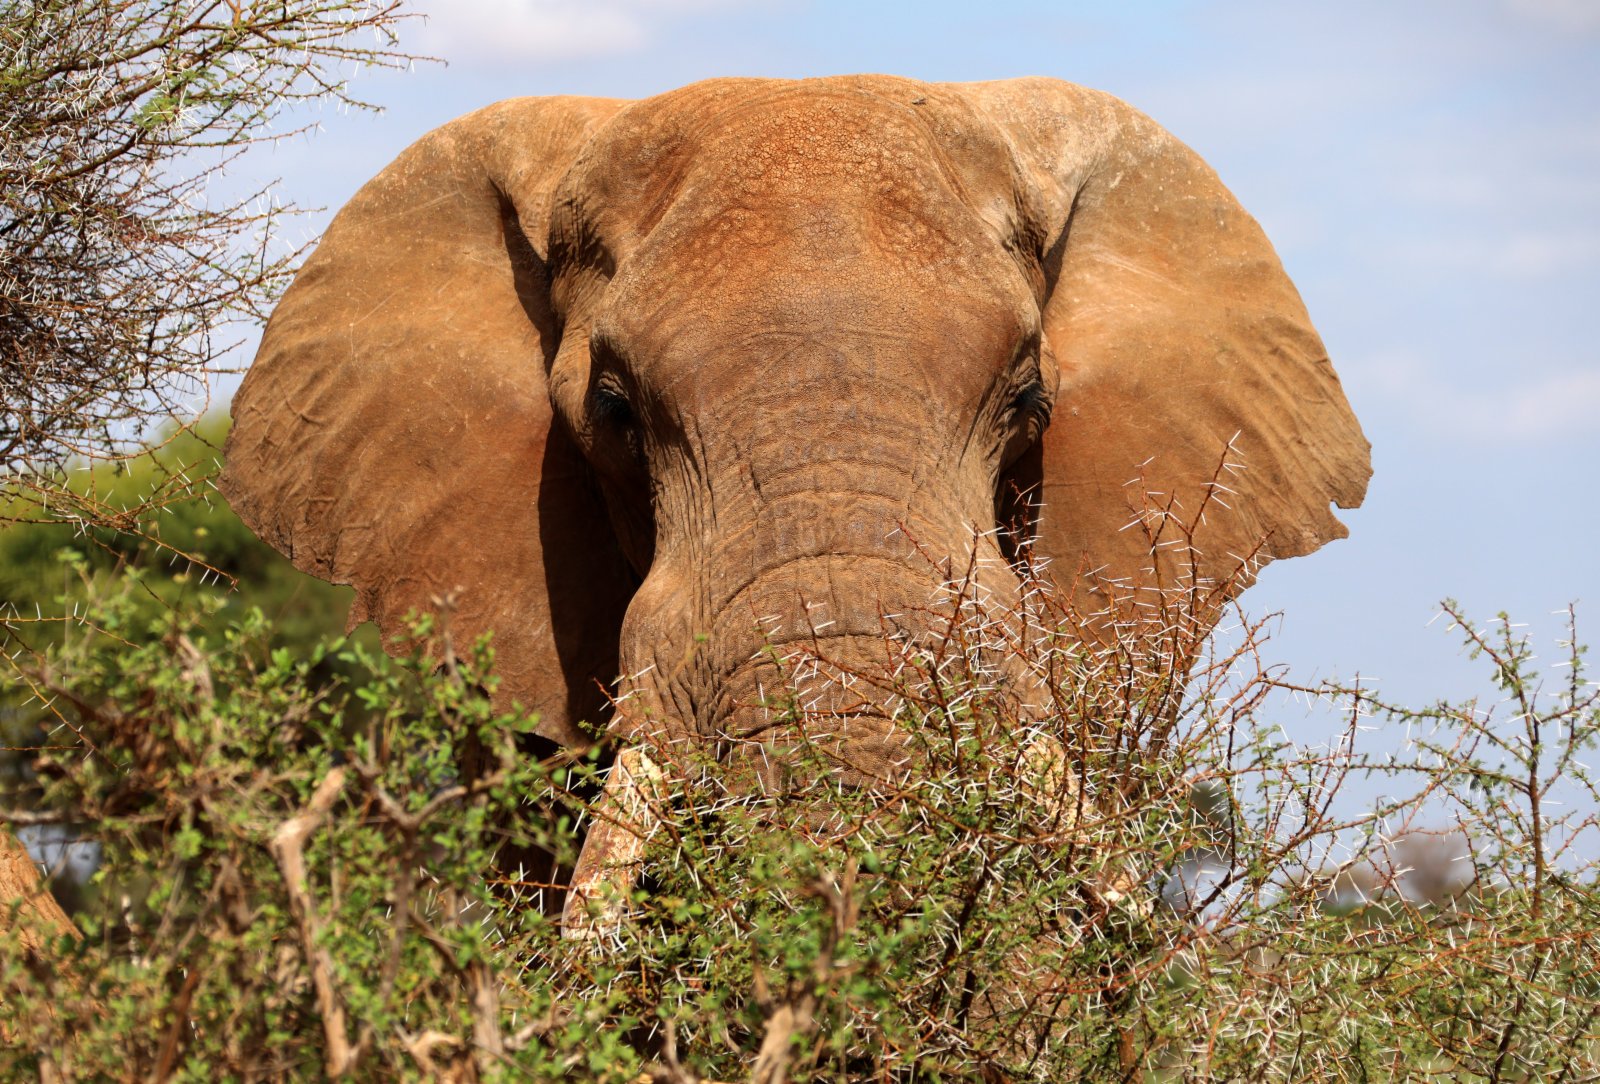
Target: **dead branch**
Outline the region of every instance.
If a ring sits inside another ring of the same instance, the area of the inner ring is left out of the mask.
[[[335,767],[318,785],[304,811],[284,823],[275,834],[269,846],[281,870],[299,932],[303,951],[310,969],[326,1039],[325,1071],[330,1078],[339,1078],[356,1064],[366,1040],[352,1048],[348,1040],[345,1010],[334,986],[332,958],[326,947],[319,943],[322,925],[308,887],[304,859],[304,847],[307,839],[320,827],[343,788],[346,776],[343,768]]]
[[[62,935],[79,937],[79,931],[43,882],[38,868],[26,850],[9,831],[0,829],[0,906],[16,901],[21,905],[17,930],[23,949],[31,953],[43,952],[49,940]]]
[[[810,886],[810,894],[822,899],[829,906],[831,922],[824,932],[822,943],[809,975],[790,980],[780,997],[773,997],[769,985],[759,969],[754,972],[755,998],[767,1015],[766,1029],[750,1077],[751,1084],[787,1084],[796,1040],[810,1035],[816,1026],[815,1015],[821,991],[833,980],[837,969],[835,952],[841,940],[855,924],[859,915],[859,906],[854,895],[857,867],[853,858],[839,879],[819,878]]]

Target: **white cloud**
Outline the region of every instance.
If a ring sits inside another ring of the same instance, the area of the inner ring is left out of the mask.
[[[737,0],[421,0],[416,7],[427,16],[426,28],[419,36],[418,49],[455,63],[481,64],[578,59],[638,51],[650,43],[660,23],[736,5]]]
[[[1537,234],[1514,234],[1504,239],[1500,246],[1500,263],[1506,273],[1516,277],[1546,277],[1566,273],[1595,265],[1600,259],[1600,236],[1580,234],[1573,235]]]
[[[1551,26],[1557,29],[1571,31],[1600,31],[1600,4],[1592,0],[1507,0],[1507,7],[1513,13]]]
[[[1554,437],[1577,432],[1592,433],[1595,418],[1600,416],[1600,368],[1583,371],[1562,373],[1517,389],[1496,411],[1504,418],[1510,433],[1525,437]]]
[[[684,14],[701,13],[741,6],[753,6],[745,0],[631,0],[630,6],[640,10],[662,12],[673,14]]]
[[[646,29],[636,10],[625,4],[586,3],[575,0],[438,0],[420,5],[427,17],[426,29],[419,37],[419,49],[457,63],[490,61],[572,59],[640,49],[647,37]]]
[[[1588,230],[1566,233],[1527,230],[1467,236],[1442,237],[1395,243],[1390,254],[1400,261],[1428,271],[1458,272],[1467,269],[1476,277],[1523,280],[1550,278],[1600,268],[1600,233]]]
[[[1420,428],[1439,434],[1489,433],[1520,442],[1540,442],[1593,436],[1594,419],[1600,416],[1600,364],[1570,366],[1549,374],[1495,387],[1463,387],[1458,373],[1430,362],[1414,351],[1397,349],[1339,362],[1340,371],[1355,398],[1397,410],[1414,419]]]

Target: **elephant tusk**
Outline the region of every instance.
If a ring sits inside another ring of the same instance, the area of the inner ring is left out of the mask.
[[[1078,829],[1080,792],[1076,775],[1073,771],[1064,744],[1055,736],[1041,735],[1028,742],[1021,750],[1018,759],[1018,776],[1039,802],[1045,817],[1053,827],[1070,838]]]
[[[614,935],[620,928],[631,893],[642,871],[645,846],[661,821],[658,807],[666,774],[644,749],[634,746],[619,751],[601,794],[591,811],[592,822],[576,866],[562,914],[562,938],[573,940],[595,940]],[[1081,843],[1088,843],[1091,810],[1081,808],[1081,789],[1061,740],[1043,735],[1029,742],[1019,753],[1019,777],[1032,792],[1053,831]],[[1120,904],[1136,893],[1137,878],[1128,871],[1112,868],[1103,872],[1095,892],[1106,905]]]
[[[630,893],[642,869],[645,844],[661,820],[653,803],[660,800],[664,772],[641,747],[630,747],[619,751],[598,801],[591,810],[592,821],[576,866],[562,914],[562,937],[575,940],[593,940],[616,932],[620,927]]]
[[[1039,801],[1043,817],[1053,831],[1074,844],[1092,845],[1097,811],[1086,804],[1080,782],[1069,760],[1066,747],[1057,737],[1043,735],[1032,740],[1021,750],[1018,761],[1019,776]],[[1146,918],[1151,914],[1151,901],[1138,891],[1140,884],[1136,871],[1127,869],[1121,861],[1108,861],[1088,889],[1101,907],[1129,906]]]

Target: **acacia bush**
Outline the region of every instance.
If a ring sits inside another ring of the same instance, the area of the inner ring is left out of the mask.
[[[112,473],[87,468],[139,456],[155,428],[173,441],[205,406],[214,376],[240,366],[237,348],[287,284],[304,248],[284,242],[282,226],[297,213],[268,187],[230,186],[225,174],[251,147],[311,128],[292,111],[311,102],[368,108],[350,92],[350,80],[363,68],[401,68],[418,59],[397,49],[396,31],[407,16],[395,0],[10,0],[0,5],[0,523],[67,524],[77,532],[126,532],[131,546],[165,545],[158,514],[205,493],[182,469],[160,476],[134,504]],[[30,891],[29,863],[15,840],[0,832],[0,888],[11,894]],[[8,732],[18,716],[0,703]],[[24,601],[7,592],[0,608]]]
[[[913,650],[887,640],[883,670],[848,675],[888,696],[913,744],[908,775],[872,790],[838,788],[827,747],[779,795],[731,795],[693,752],[661,750],[667,778],[699,783],[664,795],[633,907],[599,956],[611,964],[563,996],[574,1001],[619,990],[669,1023],[673,1061],[722,1078],[862,1080],[1391,1079],[1594,1080],[1600,1072],[1596,841],[1600,796],[1584,757],[1600,736],[1600,692],[1585,676],[1574,629],[1556,689],[1541,689],[1530,645],[1502,618],[1491,634],[1455,616],[1469,649],[1486,659],[1511,711],[1507,720],[1473,702],[1414,711],[1380,703],[1361,689],[1319,688],[1347,706],[1349,733],[1376,722],[1424,731],[1406,760],[1371,762],[1345,741],[1307,752],[1288,743],[1267,695],[1290,685],[1259,667],[1260,627],[1244,622],[1228,651],[1203,635],[1190,591],[1170,592],[1162,619],[1127,626],[1113,643],[1090,649],[1078,619],[1044,584],[1034,584],[1023,620],[1000,621],[967,607],[938,648]],[[1333,800],[1355,771],[1386,771],[1406,796],[1351,818]],[[996,659],[1021,657],[1050,691],[1047,709],[1028,718]],[[1417,831],[1427,815],[1450,817],[1443,833]],[[1548,802],[1559,786],[1570,805],[1557,817]],[[831,665],[802,651],[792,666]]]
[[[263,189],[224,195],[221,173],[253,145],[293,133],[275,125],[296,105],[320,100],[361,107],[348,82],[361,67],[403,67],[414,59],[394,46],[402,14],[397,0],[10,0],[0,7],[0,483],[18,492],[54,496],[57,468],[65,456],[101,458],[137,449],[149,423],[191,416],[248,322],[262,321],[298,261],[298,246],[283,246],[276,229],[292,210]],[[84,501],[75,508],[76,517],[115,523],[115,507]]]
[[[6,1077],[47,1070],[71,1079],[298,1079],[318,1074],[388,1080],[407,1070],[467,1072],[466,1063],[500,1049],[502,954],[488,932],[504,925],[499,936],[543,923],[539,910],[508,908],[484,877],[511,845],[559,847],[560,817],[538,802],[555,791],[550,764],[517,752],[530,720],[489,706],[491,652],[482,644],[458,658],[445,636],[419,621],[417,653],[394,662],[342,640],[299,653],[267,646],[268,625],[256,610],[219,632],[207,631],[208,610],[223,598],[152,617],[141,599],[142,576],[134,570],[119,591],[91,601],[79,615],[76,636],[51,648],[44,663],[77,747],[42,751],[34,764],[44,811],[56,810],[98,841],[103,857],[94,878],[110,887],[74,916],[81,935],[57,937],[50,954],[11,952],[3,976]],[[311,676],[328,654],[341,654],[345,675],[328,684]],[[526,1014],[526,999],[507,998],[507,1006]]]
[[[1070,607],[1042,583],[1030,584],[1022,614],[989,616],[957,585],[943,642],[912,648],[887,638],[882,666],[846,674],[895,711],[914,768],[870,786],[841,787],[830,746],[795,746],[781,788],[731,788],[702,749],[659,747],[638,874],[578,937],[563,937],[555,916],[561,881],[527,856],[572,858],[584,823],[616,815],[596,793],[595,759],[527,749],[528,718],[493,708],[490,646],[456,651],[442,628],[418,624],[416,651],[394,662],[341,642],[299,652],[271,648],[259,615],[213,625],[220,587],[153,616],[138,572],[77,602],[75,630],[43,655],[68,728],[34,765],[42,797],[31,816],[66,818],[101,844],[100,891],[48,953],[13,945],[0,980],[5,1076],[48,1070],[72,1079],[943,1080],[1597,1080],[1600,884],[1592,858],[1599,795],[1586,761],[1600,736],[1600,703],[1572,634],[1560,681],[1541,686],[1529,645],[1509,623],[1458,626],[1505,700],[1398,709],[1354,688],[1319,688],[1346,708],[1348,726],[1402,726],[1421,733],[1409,758],[1370,762],[1347,740],[1309,751],[1289,744],[1272,718],[1281,680],[1258,665],[1259,626],[1246,623],[1223,646],[1176,591],[1166,614],[1091,648]],[[1388,771],[1393,798],[1358,816],[1336,812],[1333,796],[1354,771]],[[1027,705],[999,660],[1023,661],[1049,694]],[[782,659],[787,668],[832,667],[820,642]],[[308,676],[326,653],[347,656],[332,684]],[[805,732],[805,706],[778,699],[770,708]],[[1449,832],[1417,832],[1423,813]]]
[[[50,679],[51,667],[32,666],[49,646],[74,635],[77,625],[67,617],[84,601],[120,589],[120,578],[133,569],[140,575],[134,599],[144,620],[156,620],[174,607],[187,607],[213,641],[252,607],[262,610],[268,624],[267,644],[305,655],[343,628],[352,593],[301,573],[274,550],[260,542],[211,490],[227,419],[212,415],[158,436],[145,454],[117,463],[100,463],[67,473],[65,493],[124,509],[119,526],[29,517],[27,497],[0,504],[0,523],[14,510],[18,520],[0,528],[0,776],[12,786],[15,804],[32,805],[37,796],[27,752],[61,742],[43,736],[65,728],[54,694],[38,681]],[[83,893],[98,890],[82,880],[92,857],[91,845],[73,845],[62,825],[26,825],[17,835],[52,872],[52,887],[68,906],[78,906]],[[308,675],[311,684],[324,684],[333,673],[358,674],[337,653],[325,654]],[[352,634],[364,647],[377,648],[376,629],[364,625]],[[214,587],[243,580],[249,592],[219,592]],[[181,500],[168,486],[171,479],[183,480]]]
[[[219,631],[253,605],[268,617],[272,644],[304,651],[343,628],[353,593],[297,571],[287,559],[257,539],[213,489],[228,424],[225,415],[209,415],[157,434],[143,453],[120,462],[89,464],[65,474],[63,491],[69,500],[90,500],[123,510],[118,525],[29,517],[30,499],[20,496],[0,505],[0,631],[9,646],[0,668],[28,696],[18,667],[7,662],[20,649],[30,656],[71,631],[56,607],[116,590],[116,579],[137,568],[149,616],[187,605],[195,614],[208,613],[206,628]],[[12,738],[28,724],[49,720],[48,710],[22,711],[16,699],[0,701]],[[247,591],[212,591],[213,583],[227,588],[247,582]],[[361,633],[365,646],[377,646],[370,627]],[[169,480],[182,480],[181,493],[171,492]]]

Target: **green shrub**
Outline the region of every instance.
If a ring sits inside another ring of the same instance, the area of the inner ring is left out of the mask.
[[[52,648],[44,664],[77,737],[78,749],[43,751],[36,764],[45,808],[63,810],[100,844],[100,891],[76,917],[83,938],[64,940],[48,969],[11,955],[3,997],[8,1048],[0,1057],[6,1079],[39,1069],[44,1057],[73,1078],[299,1079],[348,1061],[368,1079],[386,1079],[427,1062],[449,1064],[469,1049],[485,1016],[497,1026],[500,1009],[480,1003],[495,992],[496,939],[545,922],[537,908],[515,907],[484,876],[513,847],[559,846],[562,819],[538,800],[554,792],[548,763],[519,755],[516,742],[532,721],[490,708],[490,650],[481,644],[460,658],[426,621],[417,625],[417,654],[392,661],[340,640],[301,654],[268,646],[268,625],[256,610],[216,633],[208,605],[150,616],[140,574],[130,572],[121,590],[89,604],[72,639]],[[314,683],[310,674],[330,654],[362,677]]]
[[[40,809],[69,819],[103,848],[96,892],[76,917],[82,933],[43,958],[12,949],[0,977],[1,1076],[57,1071],[73,1079],[940,1080],[1580,1080],[1596,1078],[1600,878],[1556,845],[1594,827],[1593,811],[1578,806],[1563,824],[1546,802],[1557,788],[1596,798],[1584,761],[1600,730],[1597,696],[1572,646],[1569,675],[1546,697],[1513,630],[1464,629],[1513,706],[1505,721],[1470,704],[1407,712],[1340,689],[1352,719],[1434,727],[1418,763],[1378,766],[1421,785],[1353,823],[1330,811],[1328,794],[1360,760],[1290,747],[1263,707],[1278,682],[1255,665],[1251,637],[1225,653],[1182,620],[1090,651],[1043,589],[1033,592],[1025,644],[993,618],[969,613],[939,649],[911,649],[874,676],[910,743],[909,769],[866,785],[842,785],[827,747],[795,746],[780,788],[733,787],[703,749],[652,748],[665,783],[651,787],[640,875],[576,938],[562,938],[544,852],[571,863],[581,818],[609,817],[593,759],[528,753],[529,718],[492,707],[492,650],[484,643],[458,654],[443,627],[418,623],[415,650],[394,662],[342,640],[300,651],[271,646],[269,622],[249,610],[218,626],[219,592],[152,614],[137,570],[81,599],[74,631],[20,664],[47,674],[71,734],[37,757]],[[1454,835],[1385,837],[1381,830],[1429,794],[1453,796]],[[1050,703],[1025,708],[991,663],[1004,650],[1046,677]],[[1370,844],[1338,869],[1320,863],[1354,829]],[[1439,878],[1430,853],[1471,874]],[[326,681],[312,676],[330,655],[345,668]]]

